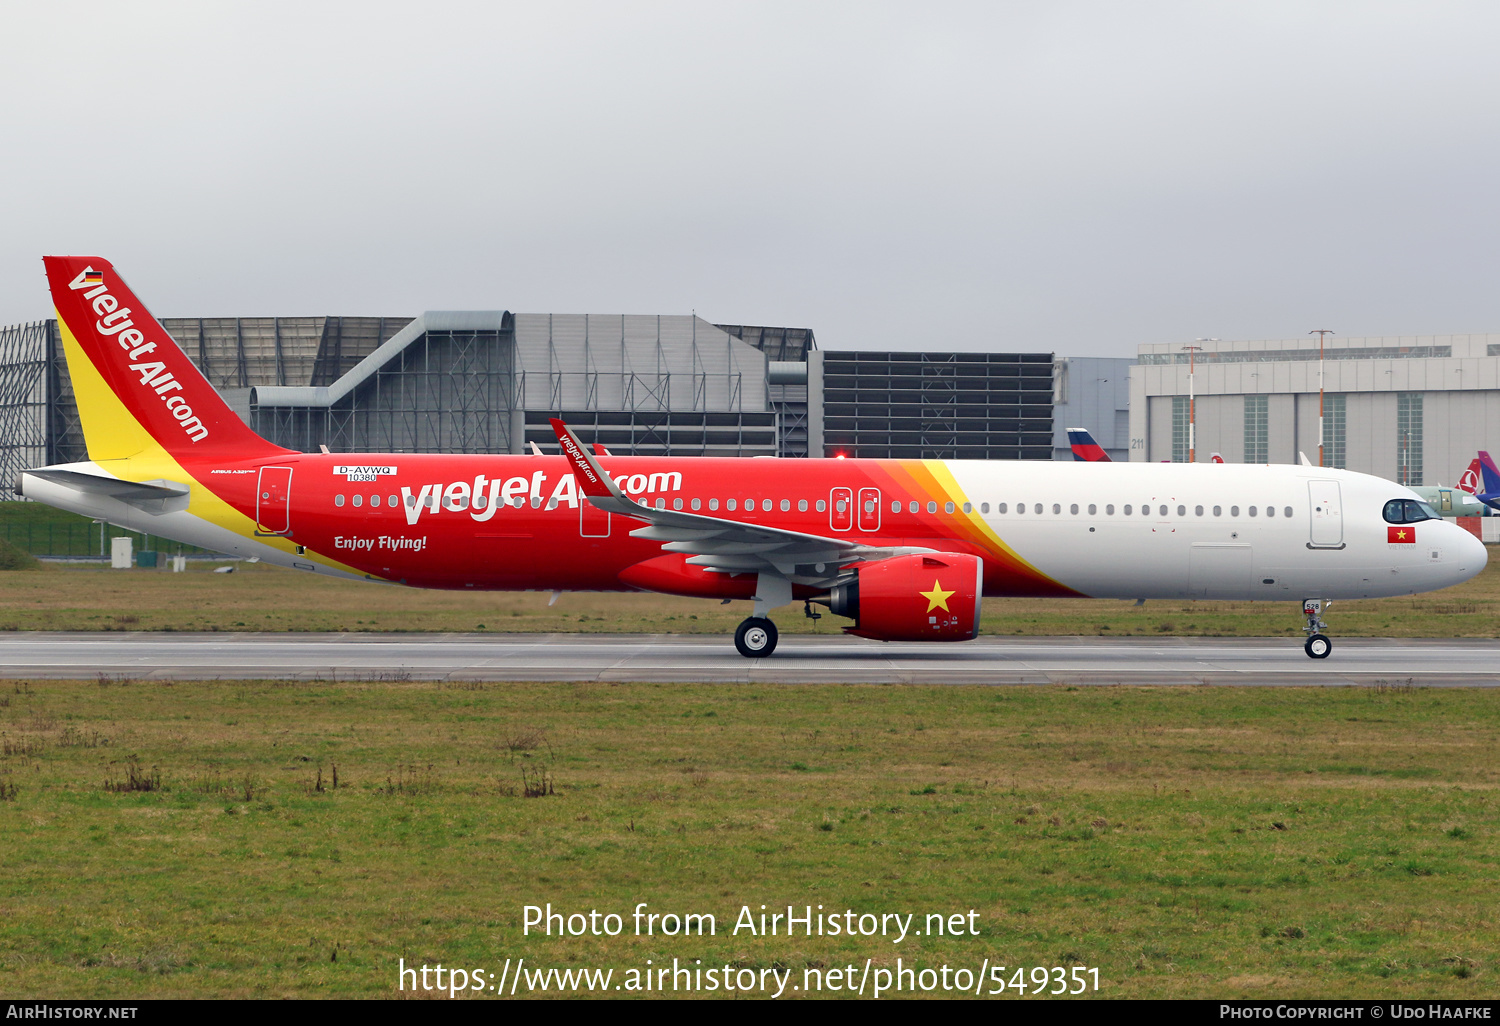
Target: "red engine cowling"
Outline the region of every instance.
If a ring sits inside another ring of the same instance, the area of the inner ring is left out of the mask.
[[[832,589],[826,601],[833,613],[854,618],[857,625],[844,629],[849,634],[884,641],[966,641],[978,635],[982,590],[982,559],[972,555],[949,553],[907,555],[858,566],[856,581]]]

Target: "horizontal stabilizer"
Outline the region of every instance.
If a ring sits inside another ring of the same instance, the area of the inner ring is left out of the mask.
[[[138,482],[127,481],[95,471],[87,463],[33,469],[22,472],[15,485],[15,494],[26,495],[26,481],[28,477],[58,485],[89,495],[114,499],[153,513],[169,512],[187,508],[190,492],[189,485],[165,480]]]

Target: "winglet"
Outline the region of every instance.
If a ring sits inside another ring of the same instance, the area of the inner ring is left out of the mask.
[[[560,419],[552,418],[550,422],[560,443],[563,454],[571,465],[578,488],[585,496],[602,498],[608,496],[624,501],[629,501],[568,426]]]

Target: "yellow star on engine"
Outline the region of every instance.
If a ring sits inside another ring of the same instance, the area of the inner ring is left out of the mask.
[[[929,600],[928,613],[940,607],[944,612],[950,612],[947,602],[948,598],[956,593],[952,591],[944,591],[939,581],[935,579],[932,591],[918,593]]]

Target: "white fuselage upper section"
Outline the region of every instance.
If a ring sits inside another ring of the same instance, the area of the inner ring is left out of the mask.
[[[1479,573],[1488,561],[1484,546],[1468,531],[1439,519],[1403,526],[1414,540],[1396,543],[1382,512],[1389,499],[1417,498],[1410,490],[1379,478],[1343,470],[1283,465],[996,462],[954,461],[946,464],[971,502],[1002,541],[1039,570],[1080,593],[1094,597],[1247,599],[1358,598],[1412,594],[1457,584]]]

